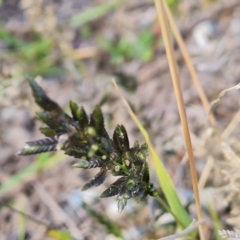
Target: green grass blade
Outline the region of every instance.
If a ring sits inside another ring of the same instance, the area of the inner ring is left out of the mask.
[[[19,235],[18,239],[21,240],[25,240],[26,238],[26,220],[25,216],[21,215],[19,215],[18,218],[19,218],[18,229]],[[21,211],[24,211],[23,207],[21,205]]]
[[[85,24],[88,22],[92,21],[107,14],[109,12],[113,10],[119,6],[119,5],[124,3],[126,1],[122,0],[115,0],[113,1],[109,1],[103,4],[97,5],[99,6],[92,7],[83,12],[78,14],[74,16],[70,19],[70,26],[75,27]]]
[[[209,203],[208,207],[210,215],[212,219],[214,231],[214,237],[215,235],[214,239],[219,240],[223,240],[222,236],[219,235],[218,231],[222,229],[223,229],[223,227],[221,223],[220,219],[216,211],[212,205],[210,204]]]
[[[177,194],[175,188],[171,179],[166,169],[163,164],[161,159],[158,156],[151,142],[148,134],[141,124],[137,118],[136,119],[137,121],[134,120],[144,137],[147,144],[148,144],[149,150],[154,161],[156,168],[157,175],[162,188],[164,194],[172,211],[178,218],[182,225],[182,227],[186,227],[191,223],[191,219],[189,215],[181,203]]]
[[[9,46],[9,48],[13,49],[18,48],[22,46],[24,46],[24,41],[22,41],[15,37],[10,33],[8,31],[4,30],[4,28],[1,24],[0,27],[0,39],[7,43]]]
[[[13,188],[19,185],[24,181],[25,181],[31,177],[32,177],[40,171],[46,170],[51,168],[61,161],[66,158],[66,154],[65,156],[64,153],[58,153],[51,156],[48,154],[42,154],[37,158],[35,162],[28,166],[24,169],[20,171],[15,174],[0,186],[0,197],[7,192]]]
[[[48,236],[55,240],[71,240],[73,239],[70,234],[66,231],[59,230],[55,230],[51,229],[53,230],[49,230],[47,233]]]

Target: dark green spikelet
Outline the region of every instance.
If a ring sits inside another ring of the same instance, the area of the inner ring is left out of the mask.
[[[78,109],[79,109],[77,104],[75,102],[71,101],[70,100],[69,104],[72,115],[74,120],[78,121],[78,118],[77,113]]]
[[[114,145],[118,151],[123,152],[128,151],[129,149],[129,142],[127,133],[125,127],[122,125],[118,125],[115,130],[113,136],[113,141]]]
[[[101,137],[103,134],[105,128],[104,125],[104,121],[102,112],[100,107],[98,106],[97,105],[94,109],[94,110],[90,117],[90,126],[91,126],[95,129],[97,136]]]
[[[105,168],[103,169],[93,178],[86,184],[84,186],[82,189],[82,191],[84,191],[92,187],[96,187],[102,184],[106,178],[107,172],[107,171]]]
[[[144,143],[141,147],[141,153],[143,154],[143,158],[146,158],[148,155],[148,147],[146,143]]]
[[[132,193],[132,197],[138,202],[141,202],[142,201],[147,197],[148,193],[146,189],[142,186],[140,187],[139,188],[139,189]]]
[[[27,142],[23,149],[18,152],[17,151],[17,155],[30,155],[35,154],[52,151],[56,150],[57,143],[58,143],[56,139],[54,138],[47,138],[43,139],[35,141]]]
[[[140,146],[138,141],[135,141],[134,144],[134,148],[138,149]]]
[[[65,150],[65,154],[71,156],[75,157],[76,158],[80,158],[85,157],[87,158],[89,150],[89,147],[76,147],[73,146],[69,147],[69,148]]]
[[[47,137],[53,137],[57,135],[57,133],[55,131],[48,127],[40,127],[39,129],[41,133]]]
[[[121,194],[123,195],[119,195],[117,196],[118,206],[118,212],[121,213],[127,204],[127,200],[128,200],[131,198],[127,195],[129,194]]]
[[[113,146],[112,141],[107,135],[107,139],[106,137],[102,137],[101,140],[101,145],[106,151],[110,153],[111,151],[112,153],[114,149]]]
[[[34,80],[29,78],[28,81],[31,87],[35,101],[40,107],[46,111],[51,112],[52,115],[54,116],[58,116],[62,114],[63,112],[63,111],[59,105],[48,97],[44,91]]]
[[[67,115],[64,115],[64,118],[71,124],[76,127],[81,127],[79,128],[84,129],[88,124],[88,118],[86,113],[84,109],[83,108],[79,108],[77,104],[75,102],[71,101],[70,102],[69,104],[72,116],[72,118]]]
[[[142,175],[142,181],[145,183],[149,184],[150,179],[149,172],[149,168],[147,163],[145,162],[144,161],[142,173],[143,177]]]
[[[89,123],[89,120],[84,108],[82,106],[80,109],[79,107],[76,113],[76,118],[78,122],[80,128],[83,129],[87,127]]]
[[[50,113],[50,115],[59,120],[63,120],[70,124],[74,124],[74,122],[72,118],[65,113],[64,112],[60,106],[54,101],[48,97],[44,90],[32,79],[29,78],[28,81],[32,90],[33,95],[36,103],[45,111],[49,113]]]
[[[103,198],[111,197],[116,195],[120,193],[122,190],[127,180],[127,177],[123,176],[125,177],[121,177],[116,181],[110,185],[110,187],[103,192],[100,197]]]
[[[48,126],[49,126],[50,129],[58,130],[61,127],[51,115],[45,112],[37,112],[36,114],[38,118],[39,119]]]
[[[87,169],[101,167],[105,164],[104,163],[102,160],[98,159],[94,159],[87,161],[88,160],[83,160],[80,162],[73,164],[72,166],[76,168],[82,168]]]
[[[46,112],[37,112],[36,114],[39,119],[44,123],[51,129],[59,135],[62,134],[66,133],[70,131],[66,124],[63,122],[59,123],[57,120],[48,113]]]

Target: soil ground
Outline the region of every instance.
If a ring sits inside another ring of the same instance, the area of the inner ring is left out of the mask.
[[[110,219],[123,228],[125,239],[155,239],[171,234],[173,227],[170,222],[162,227],[166,220],[162,218],[152,225],[153,213],[156,209],[153,201],[138,204],[131,200],[122,214],[117,213],[117,207],[115,198],[99,199],[100,193],[114,180],[110,177],[103,186],[83,192],[79,189],[95,174],[94,170],[82,171],[71,167],[75,159],[59,154],[24,157],[14,155],[26,142],[42,137],[38,129],[42,124],[35,118],[35,113],[38,109],[33,100],[30,90],[23,76],[38,74],[37,80],[51,98],[67,109],[69,101],[73,100],[90,112],[97,104],[101,103],[106,123],[106,128],[111,135],[117,124],[125,124],[132,145],[136,139],[143,143],[143,138],[121,102],[111,80],[115,75],[124,95],[147,130],[156,148],[182,197],[187,201],[192,200],[192,189],[188,164],[181,162],[185,154],[185,147],[175,98],[164,49],[161,38],[161,30],[158,26],[154,4],[149,1],[130,0],[118,6],[97,19],[78,26],[68,25],[73,16],[104,3],[104,1],[78,1],[74,0],[50,1],[45,0],[39,1],[3,1],[0,10],[1,29],[22,41],[33,42],[37,39],[51,39],[53,45],[46,54],[29,48],[22,51],[13,47],[14,43],[6,40],[5,35],[0,32],[0,72],[1,76],[0,85],[0,201],[12,204],[15,208],[48,224],[52,224],[68,231],[74,236],[82,236],[76,239],[117,239],[113,235],[108,233],[105,227],[101,224],[82,207],[82,202],[86,202],[94,209],[107,215]],[[240,82],[240,1],[195,1],[183,0],[174,8],[174,15],[200,79],[203,88],[210,102],[216,99],[221,91],[234,86]],[[178,63],[182,89],[196,158],[196,168],[200,178],[207,160],[206,147],[207,140],[211,141],[209,148],[213,142],[213,138],[206,137],[210,128],[207,118],[207,114],[201,103],[184,61],[176,45],[175,52]],[[5,207],[0,208],[0,239],[8,240],[23,239],[52,239],[46,236],[46,226],[31,221]],[[214,166],[201,193],[203,205],[210,201],[215,208],[223,228],[232,229],[227,220],[230,215],[227,202],[222,193],[212,193],[211,190],[226,184],[223,180],[222,169]],[[239,109],[239,90],[233,90],[225,95],[212,109],[217,122],[216,126],[219,132],[223,132],[227,127]],[[212,216],[205,210],[204,215],[207,220],[206,236],[210,239],[214,239]],[[238,125],[227,139],[238,143],[240,131]],[[46,169],[36,168],[32,170],[30,166],[35,162],[46,164]],[[48,66],[65,71],[55,74],[47,73]],[[156,182],[153,164],[149,156],[152,182]],[[49,64],[44,69],[41,57],[41,53]],[[139,41],[140,36],[152,41]],[[194,218],[195,211],[193,205],[191,211]],[[48,160],[52,166],[47,166]],[[16,174],[22,171],[22,176]]]

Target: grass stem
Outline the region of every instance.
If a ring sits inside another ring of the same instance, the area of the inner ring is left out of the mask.
[[[180,221],[178,216],[174,213],[163,199],[158,195],[157,190],[156,193],[155,192],[154,197],[159,203],[168,213],[172,214],[179,226],[182,226],[181,221]]]
[[[202,87],[199,79],[197,74],[190,57],[183,40],[176,25],[174,21],[174,19],[169,9],[168,5],[167,5],[164,0],[165,9],[169,22],[171,28],[173,32],[180,49],[181,52],[188,68],[192,79],[194,84],[195,84],[198,94],[203,106],[205,109],[207,113],[208,113],[210,109],[210,105],[207,98],[205,93]],[[211,124],[215,125],[216,123],[216,121],[212,113],[210,116],[209,114],[209,119],[211,123]]]
[[[25,213],[12,207],[12,206],[6,203],[2,202],[0,202],[0,206],[6,207],[7,208],[11,211],[18,214],[23,217],[37,224],[38,225],[42,225],[46,227],[48,229],[56,229],[55,227],[46,223],[41,220],[37,219],[36,218]]]
[[[155,3],[157,11],[159,21],[165,45],[166,52],[169,64],[170,71],[173,83],[173,85],[177,101],[178,108],[182,126],[185,142],[189,158],[189,162],[192,182],[194,193],[197,210],[198,221],[202,220],[202,214],[200,200],[199,196],[197,176],[195,166],[195,164],[190,136],[187,119],[185,109],[179,78],[176,61],[174,55],[172,44],[170,36],[168,22],[163,0],[155,0]],[[205,239],[202,227],[199,224],[199,231],[201,240]]]

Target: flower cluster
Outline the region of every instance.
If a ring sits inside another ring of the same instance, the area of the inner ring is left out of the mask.
[[[86,169],[95,168],[101,168],[96,176],[83,186],[82,191],[92,187],[101,185],[104,181],[108,173],[120,177],[101,194],[101,198],[117,196],[119,212],[123,210],[127,203],[127,200],[133,198],[141,202],[147,195],[153,195],[154,189],[152,185],[149,181],[149,173],[148,166],[146,159],[148,152],[146,144],[140,146],[137,140],[132,148],[129,145],[129,141],[126,129],[123,125],[119,125],[115,128],[112,139],[110,138],[105,128],[103,115],[99,106],[96,106],[91,114],[88,116],[83,107],[79,108],[76,103],[70,101],[71,116],[65,113],[59,105],[48,97],[41,87],[33,80],[29,79],[29,83],[32,89],[33,95],[37,104],[43,109],[43,112],[38,112],[37,116],[46,126],[39,129],[47,138],[35,141],[27,142],[23,149],[16,154],[21,155],[29,155],[52,151],[61,150],[66,154],[75,158],[80,159],[80,161],[75,163],[73,167]]]

